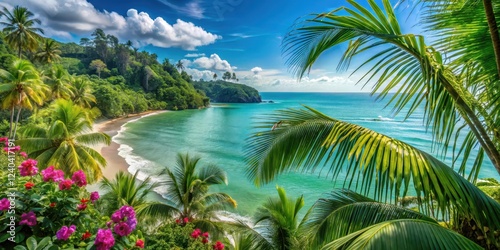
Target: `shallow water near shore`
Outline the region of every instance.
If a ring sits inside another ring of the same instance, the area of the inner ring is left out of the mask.
[[[149,175],[153,175],[163,168],[174,165],[178,152],[202,157],[201,164],[213,163],[225,169],[228,175],[229,185],[212,189],[230,194],[238,203],[237,213],[244,215],[250,214],[270,196],[276,194],[276,185],[283,186],[289,195],[296,196],[304,195],[307,208],[324,194],[329,192],[335,187],[342,187],[343,181],[342,176],[335,182],[318,173],[291,173],[281,175],[272,183],[257,187],[246,176],[244,157],[245,140],[252,132],[257,116],[269,114],[276,110],[287,108],[299,108],[304,104],[335,118],[364,126],[384,134],[397,138],[430,153],[432,135],[426,132],[422,121],[423,109],[417,110],[411,118],[403,122],[405,111],[395,117],[389,108],[384,108],[386,101],[378,102],[368,94],[364,93],[261,93],[264,101],[273,101],[256,104],[215,104],[206,109],[163,113],[142,118],[125,124],[113,140],[120,144],[119,155],[126,159],[131,173],[140,170],[139,178],[143,179]],[[490,162],[485,161],[481,170],[480,177],[496,177],[497,175]],[[444,162],[451,163],[449,156]]]

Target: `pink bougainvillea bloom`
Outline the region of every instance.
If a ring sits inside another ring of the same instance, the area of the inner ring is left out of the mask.
[[[4,142],[8,141],[8,138],[6,137],[0,137],[0,142]]]
[[[183,218],[183,221],[186,225],[189,221],[189,218],[188,217],[184,217],[186,218]]]
[[[133,208],[134,207],[128,206],[122,206],[119,211],[120,211],[123,217],[131,218],[135,218],[135,212]]]
[[[18,154],[24,158],[27,158],[28,156],[26,152],[21,152]]]
[[[214,250],[223,250],[225,246],[224,245],[224,244],[219,241],[217,241],[215,245],[213,247]]]
[[[127,223],[123,222],[122,222],[115,224],[114,231],[115,233],[120,236],[125,236],[129,235],[132,231],[132,230]]]
[[[33,159],[28,159],[21,163],[22,164],[18,167],[21,176],[33,176],[37,174],[38,172],[38,168],[36,167],[37,163],[37,161]]]
[[[42,176],[44,181],[46,182],[50,181],[59,182],[63,180],[64,180],[64,172],[61,170],[56,170],[55,171],[54,166],[49,166],[49,167],[41,171]]]
[[[95,244],[97,250],[107,250],[111,249],[114,245],[115,244],[115,240],[113,236],[112,231],[108,229],[98,229],[94,243],[94,246]]]
[[[37,224],[37,219],[35,213],[32,211],[31,211],[27,213],[23,213],[21,216],[21,220],[19,223],[19,225],[22,225],[33,226]]]
[[[99,193],[96,191],[95,191],[91,193],[90,196],[90,201],[93,203],[96,201],[100,198]]]
[[[8,198],[4,198],[0,200],[0,211],[5,211],[9,210],[10,204],[10,200],[9,202]]]
[[[191,237],[196,239],[197,238],[201,235],[201,231],[200,229],[196,229],[192,232]]]
[[[209,237],[209,233],[208,232],[204,232],[202,235],[202,237],[207,238]]]
[[[135,217],[131,217],[129,218],[128,218],[126,222],[133,231],[136,227],[137,223],[137,219]]]
[[[123,218],[122,214],[120,210],[118,210],[114,212],[111,216],[111,220],[116,223],[120,222]]]
[[[87,185],[87,182],[85,174],[82,170],[79,170],[75,172],[72,177],[72,181],[79,187],[83,187],[83,186]]]
[[[202,241],[203,244],[207,244],[208,242],[208,238],[203,238]]]
[[[6,148],[5,146],[3,150],[6,152],[16,152],[21,150],[21,147],[19,146],[9,147],[7,146],[8,144],[7,140],[6,143]]]
[[[62,240],[64,241],[68,240],[71,235],[76,231],[76,227],[75,225],[71,225],[70,227],[65,226],[61,227],[61,229],[57,231],[56,236],[58,240]]]
[[[28,182],[24,184],[24,185],[27,191],[28,190],[29,190],[34,186],[36,185],[32,182]]]
[[[140,239],[139,238],[136,242],[135,246],[141,248],[141,249],[144,248],[144,240]]]
[[[78,205],[77,208],[78,211],[82,211],[86,209],[87,208],[87,204],[83,203],[82,203]]]
[[[67,180],[64,180],[60,182],[59,183],[59,188],[62,192],[62,190],[67,190],[71,189],[71,187],[73,183],[74,182],[70,179],[65,179]]]

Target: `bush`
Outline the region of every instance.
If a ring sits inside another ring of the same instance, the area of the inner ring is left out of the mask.
[[[31,247],[38,241],[48,246],[53,245],[50,249],[65,249],[69,248],[84,249],[124,249],[138,249],[143,243],[141,231],[134,232],[137,223],[135,212],[132,207],[124,206],[110,216],[101,215],[95,207],[94,202],[100,197],[97,192],[89,193],[85,188],[87,183],[85,174],[81,170],[71,174],[71,178],[65,178],[65,173],[52,167],[39,171],[36,160],[30,159],[17,148],[13,148],[11,142],[9,154],[4,153],[0,155],[3,159],[0,162],[13,163],[7,168],[2,168],[0,202],[0,245],[6,249],[14,249],[14,246],[21,246]],[[17,167],[13,167],[15,162],[20,160],[23,162]],[[100,244],[101,248],[94,246]],[[5,137],[0,140],[5,141]]]
[[[181,223],[178,219],[176,223],[165,223],[158,228],[154,234],[146,237],[148,244],[147,249],[169,249],[178,250],[182,249],[195,250],[201,250],[224,249],[223,244],[218,241],[213,243],[208,232],[203,233],[199,229],[195,229],[193,223]]]

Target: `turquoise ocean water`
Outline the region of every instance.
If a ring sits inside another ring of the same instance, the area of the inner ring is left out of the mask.
[[[279,176],[275,182],[257,188],[245,175],[244,151],[245,139],[252,133],[252,126],[258,116],[271,113],[275,110],[287,108],[299,108],[303,105],[307,105],[335,118],[365,126],[376,131],[402,140],[420,149],[430,152],[432,134],[426,132],[422,120],[423,110],[417,110],[412,117],[403,122],[404,112],[396,116],[393,115],[390,108],[384,108],[386,101],[375,101],[375,98],[365,93],[261,93],[263,101],[271,100],[275,103],[243,104],[215,104],[206,109],[164,113],[147,117],[125,124],[119,134],[112,139],[120,144],[120,154],[131,165],[129,172],[141,171],[140,179],[165,167],[174,166],[177,152],[185,152],[202,157],[202,163],[214,163],[225,169],[228,175],[229,184],[216,189],[231,195],[238,203],[237,213],[244,215],[250,214],[271,195],[276,195],[275,185],[284,186],[290,196],[304,195],[307,208],[323,194],[329,192],[335,187],[341,187],[343,180],[333,181],[315,174],[291,173]],[[497,175],[490,162],[486,160],[482,168],[480,177],[496,177]],[[444,161],[450,163],[449,158]]]

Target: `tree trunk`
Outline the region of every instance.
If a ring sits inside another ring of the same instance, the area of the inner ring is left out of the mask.
[[[9,138],[12,138],[13,125],[14,117],[15,106],[12,106],[11,112],[10,123],[9,134]]]
[[[500,80],[500,36],[498,32],[498,28],[495,17],[493,7],[492,1],[490,0],[483,0],[483,3],[488,24],[491,38],[493,46],[495,57],[497,67],[498,77]]]
[[[16,120],[14,128],[14,131],[12,137],[15,141],[16,131],[17,133],[17,127],[19,120],[20,115],[22,108],[22,106],[20,106],[18,111],[17,114]]]

